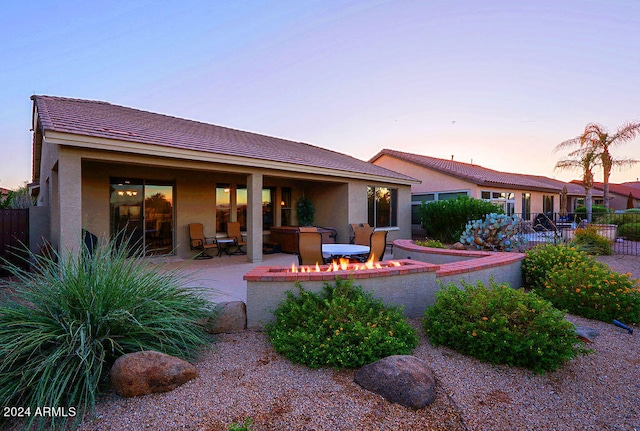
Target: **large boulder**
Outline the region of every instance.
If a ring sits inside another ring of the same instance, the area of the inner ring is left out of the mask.
[[[394,355],[364,366],[355,372],[354,381],[366,389],[380,395],[389,401],[411,408],[418,409],[430,404],[436,399],[436,389],[434,373],[430,366],[424,361],[414,356]]]
[[[166,354],[154,351],[142,351],[123,355],[116,360],[111,370],[111,379],[112,385],[118,395],[125,397],[131,397],[160,392],[167,392],[197,377],[197,371],[193,365],[186,361]]]
[[[206,330],[213,334],[240,332],[246,329],[247,325],[246,304],[241,301],[232,301],[228,302],[223,302],[216,304],[216,309],[215,318],[210,318],[206,325]]]

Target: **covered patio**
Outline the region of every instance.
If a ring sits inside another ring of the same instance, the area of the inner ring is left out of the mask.
[[[190,248],[189,223],[202,223],[206,237],[225,238],[227,222],[239,222],[247,243],[244,260],[250,263],[263,261],[263,245],[270,240],[271,227],[299,225],[295,204],[302,198],[310,200],[315,208],[314,225],[336,229],[338,242],[349,242],[349,223],[369,222],[372,226],[389,230],[388,240],[410,237],[410,186],[418,180],[344,154],[307,144],[139,110],[99,101],[73,99],[49,96],[33,96],[33,176],[32,189],[37,197],[39,224],[33,227],[33,237],[49,241],[57,250],[78,251],[84,230],[99,237],[112,237],[123,231],[141,242],[151,255],[171,254],[186,260],[198,252]]]

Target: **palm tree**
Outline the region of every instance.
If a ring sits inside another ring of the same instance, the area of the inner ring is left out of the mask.
[[[582,183],[585,190],[585,204],[587,215],[587,221],[592,222],[592,189],[594,185],[594,178],[593,169],[598,163],[599,155],[592,151],[588,152],[579,149],[569,154],[569,158],[560,160],[556,164],[555,169],[562,170],[567,170],[580,169],[583,173]]]
[[[635,159],[615,159],[610,152],[610,148],[617,145],[631,141],[640,133],[640,122],[629,122],[619,127],[614,134],[610,134],[606,128],[596,123],[591,123],[586,126],[583,133],[575,138],[562,142],[555,149],[578,146],[581,151],[586,152],[594,152],[599,160],[599,164],[603,169],[604,200],[605,206],[608,209],[610,205],[609,198],[609,179],[613,167],[623,168],[632,166],[640,161]]]

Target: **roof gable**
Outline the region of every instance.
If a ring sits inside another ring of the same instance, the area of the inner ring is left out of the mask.
[[[347,155],[308,144],[229,128],[140,110],[111,104],[106,102],[39,95],[32,97],[39,116],[42,131],[52,131],[76,135],[153,145],[222,155],[246,157],[247,158],[321,168],[359,174],[379,176],[404,182],[417,182],[413,178],[372,164]]]

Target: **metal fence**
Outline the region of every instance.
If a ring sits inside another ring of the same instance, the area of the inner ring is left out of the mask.
[[[24,260],[29,256],[25,248],[29,243],[29,209],[0,209],[0,257],[16,265],[26,268],[29,264]],[[10,274],[4,269],[1,258],[0,260],[0,276],[5,276]]]
[[[590,223],[586,213],[570,213],[561,215],[557,213],[549,214],[539,214],[530,221],[522,221],[520,232],[524,234],[534,243],[546,241],[572,241],[575,237],[576,229],[590,226],[595,229],[597,234],[606,238],[611,242],[613,254],[620,254],[640,256],[640,212],[621,212],[608,214],[596,213],[592,214]]]
[[[570,241],[575,238],[576,229],[592,225],[598,234],[610,240],[613,253],[618,254],[640,256],[640,212],[623,212],[608,214],[593,214],[589,224],[587,214],[575,213],[570,213],[562,215],[558,213],[539,214],[534,216],[529,220],[521,219],[518,224],[518,234],[525,236],[530,246],[542,243],[562,243]],[[412,239],[424,239],[427,233],[420,225],[414,224],[412,228]]]

